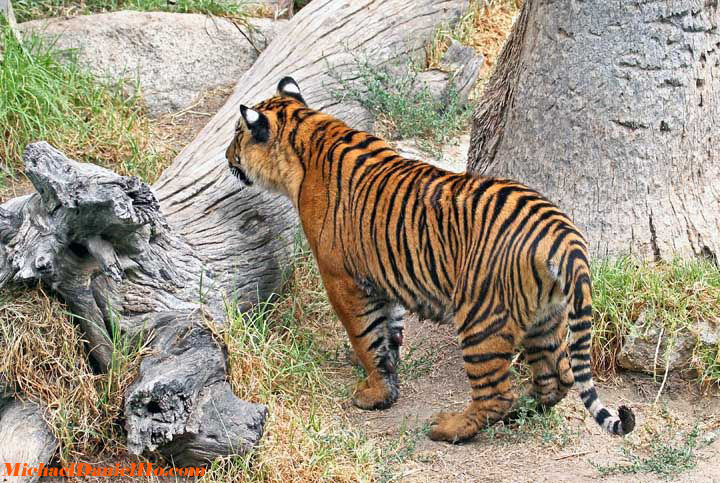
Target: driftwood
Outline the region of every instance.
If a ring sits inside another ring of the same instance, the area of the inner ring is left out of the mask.
[[[629,252],[645,258],[669,259],[676,255],[701,256],[720,262],[720,160],[717,147],[720,118],[720,37],[718,30],[720,8],[717,1],[687,0],[676,2],[591,2],[526,0],[474,116],[468,171],[518,179],[538,189],[570,214],[587,235],[593,253],[598,256],[618,256]]]
[[[340,101],[332,91],[337,85],[328,71],[330,66],[343,76],[353,75],[353,53],[367,51],[377,63],[419,54],[438,24],[455,21],[467,5],[467,1],[402,0],[337,2],[314,0],[293,18],[240,80],[229,101],[166,170],[152,189],[135,178],[119,176],[106,169],[70,160],[44,142],[32,144],[25,151],[26,172],[38,192],[0,205],[0,284],[43,281],[65,300],[88,339],[88,352],[100,370],[108,366],[112,356],[112,336],[119,330],[126,337],[150,337],[150,353],[141,363],[139,376],[126,393],[125,413],[129,449],[136,453],[156,449],[178,465],[202,463],[224,454],[241,454],[256,443],[261,435],[267,408],[236,399],[226,381],[226,363],[222,348],[213,338],[207,324],[224,324],[228,305],[235,304],[244,309],[280,290],[291,260],[293,240],[298,227],[291,206],[283,199],[240,186],[228,172],[224,152],[231,137],[240,102],[250,104],[271,95],[279,78],[292,74],[301,84],[305,98],[313,106],[331,112],[357,127],[368,128],[373,120],[363,108]]]
[[[0,470],[0,483],[31,482],[37,481],[39,477],[36,475],[20,477],[24,463],[29,467],[37,467],[40,463],[47,464],[57,447],[57,441],[42,416],[42,408],[32,402],[22,402],[11,398],[3,400],[0,396],[0,459],[0,463],[4,465]],[[13,471],[17,468],[19,477],[11,476],[6,473],[5,463],[11,463]]]

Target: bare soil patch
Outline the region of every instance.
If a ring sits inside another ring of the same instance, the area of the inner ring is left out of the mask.
[[[424,482],[507,481],[519,482],[542,481],[593,481],[603,477],[595,465],[606,466],[625,462],[622,448],[642,456],[653,441],[671,438],[690,431],[697,426],[699,433],[696,468],[672,478],[681,481],[719,481],[720,463],[714,457],[720,450],[720,438],[709,444],[703,436],[720,427],[720,399],[717,394],[703,394],[694,381],[672,380],[667,384],[657,404],[653,404],[661,383],[650,376],[627,374],[605,381],[596,381],[602,400],[612,409],[624,403],[634,409],[638,422],[635,431],[625,439],[609,436],[602,431],[588,414],[574,389],[555,409],[555,417],[539,417],[518,428],[503,428],[501,424],[480,434],[471,442],[461,445],[433,442],[421,431],[435,411],[462,410],[469,400],[469,387],[463,370],[461,354],[451,327],[410,319],[407,324],[400,398],[394,406],[384,411],[370,412],[349,408],[349,418],[353,425],[363,430],[378,444],[407,445],[406,458],[390,469],[402,481]],[[608,481],[649,481],[659,479],[658,475],[649,473],[604,477]]]

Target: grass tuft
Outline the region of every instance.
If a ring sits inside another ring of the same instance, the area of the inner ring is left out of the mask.
[[[433,40],[429,44],[426,49],[426,63],[429,68],[434,68],[438,66],[441,58],[453,40],[474,48],[478,53],[483,55],[486,68],[482,71],[476,88],[470,98],[478,97],[479,90],[489,78],[512,25],[522,6],[523,0],[471,0],[468,10],[453,28],[442,27],[436,30]]]
[[[378,465],[378,451],[362,432],[350,428],[344,408],[346,389],[337,385],[330,377],[332,353],[328,348],[335,345],[335,336],[338,324],[328,304],[313,261],[309,254],[305,253],[300,256],[289,282],[291,287],[287,294],[260,305],[252,312],[240,313],[231,305],[229,324],[216,330],[228,348],[229,379],[234,391],[240,398],[268,405],[270,415],[258,450],[250,457],[220,459],[213,464],[203,481],[371,481]]]
[[[93,373],[83,348],[84,342],[79,331],[61,304],[48,298],[43,291],[17,291],[1,290],[0,295],[0,367],[0,371],[22,396],[39,403],[41,407],[47,408],[45,416],[51,429],[60,442],[59,456],[61,463],[68,464],[86,455],[116,455],[124,450],[125,436],[117,421],[122,415],[124,392],[135,376],[143,347],[116,334],[113,338],[114,349],[110,371],[106,374]]]
[[[652,441],[647,456],[639,456],[623,446],[622,451],[623,455],[627,462],[608,465],[601,465],[593,463],[593,465],[603,477],[624,474],[652,473],[667,478],[695,468],[696,464],[695,450],[698,445],[697,439],[699,434],[697,426],[691,431],[678,443],[674,443],[671,439],[667,441],[660,441],[656,439]]]
[[[593,305],[595,316],[593,331],[593,361],[596,371],[602,373],[612,373],[616,370],[615,361],[624,337],[633,329],[642,333],[653,327],[663,328],[668,340],[682,336],[697,337],[693,331],[694,324],[698,321],[706,321],[720,324],[720,268],[709,261],[676,259],[670,262],[649,263],[623,258],[613,261],[601,261],[593,264]],[[703,383],[720,384],[720,361],[718,357],[719,347],[706,347],[698,342],[695,357],[695,365]],[[638,320],[644,323],[640,326],[635,325]]]
[[[30,0],[14,0],[13,5],[18,22],[50,17],[81,15],[125,10],[148,11],[164,11],[182,13],[196,13],[219,16],[242,17],[245,12],[245,7],[243,2],[227,0],[176,0],[172,2],[165,0]]]
[[[74,56],[67,52],[61,54],[65,60],[61,63],[58,59],[61,53],[34,35],[26,38],[21,45],[8,27],[2,27],[0,37],[2,44],[3,57],[0,68],[0,187],[21,172],[22,162],[21,156],[26,144],[33,141],[46,140],[71,157],[106,166],[111,166],[121,174],[139,176],[150,183],[158,176],[165,159],[161,150],[155,148],[149,132],[149,123],[142,113],[142,106],[138,98],[125,96],[120,86],[99,83],[93,76],[81,69]]]
[[[511,424],[507,425],[499,423],[483,430],[483,434],[492,440],[501,439],[516,442],[531,438],[543,445],[548,445],[558,448],[563,448],[572,441],[576,434],[569,429],[563,417],[554,407],[543,411],[535,400],[523,395],[518,401],[517,410],[517,418],[513,420]]]
[[[393,69],[389,67],[373,65],[368,56],[355,56],[355,71],[351,80],[331,70],[330,75],[340,84],[335,96],[342,101],[351,100],[356,101],[374,114],[378,123],[377,130],[388,139],[420,138],[426,142],[428,148],[437,148],[466,128],[472,108],[460,104],[457,92],[450,91],[446,99],[440,100],[433,97],[429,89],[418,81],[418,68],[410,65],[405,68]]]

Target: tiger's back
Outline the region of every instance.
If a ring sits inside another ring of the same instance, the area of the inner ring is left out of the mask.
[[[462,442],[513,411],[516,398],[509,376],[511,358],[522,345],[533,372],[532,395],[545,407],[557,403],[577,381],[584,402],[600,425],[613,434],[627,434],[635,423],[629,408],[620,408],[620,418],[611,415],[598,400],[590,372],[591,289],[586,242],[567,216],[537,192],[515,181],[450,173],[427,164],[401,157],[384,141],[364,132],[352,130],[340,121],[306,106],[295,82],[286,78],[279,84],[279,95],[244,112],[237,135],[227,154],[230,165],[244,177],[286,194],[295,204],[331,302],[348,333],[354,349],[369,376],[355,390],[354,404],[370,409],[387,407],[398,398],[397,366],[402,335],[402,306],[426,318],[452,321],[458,333],[465,367],[472,389],[472,402],[463,413],[439,413],[432,424],[431,438]],[[571,337],[569,348],[565,336],[569,326]]]

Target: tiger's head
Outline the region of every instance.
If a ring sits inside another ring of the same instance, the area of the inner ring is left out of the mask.
[[[306,109],[306,104],[301,94],[298,84],[290,77],[285,77],[278,83],[276,95],[250,108],[244,105],[240,105],[240,117],[236,123],[234,136],[226,151],[230,171],[243,183],[248,186],[256,183],[264,188],[292,196],[293,192],[292,186],[295,182],[299,183],[303,175],[301,162],[288,139],[293,128],[291,120],[292,114],[296,109]]]

